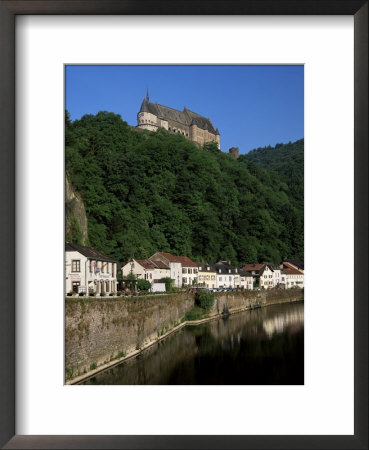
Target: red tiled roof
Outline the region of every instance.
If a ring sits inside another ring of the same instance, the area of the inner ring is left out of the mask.
[[[300,271],[293,267],[289,267],[291,268],[284,268],[282,271],[283,274],[290,275],[303,275],[303,272]]]
[[[136,262],[146,269],[152,270],[154,269],[154,265],[153,265],[152,261],[151,261],[147,259],[136,259]]]
[[[177,262],[176,257],[170,253],[166,252],[158,252],[158,254],[159,254],[168,260],[172,262]]]
[[[171,262],[179,262],[185,267],[197,267],[197,264],[190,259],[189,257],[185,256],[175,256],[170,253],[164,252],[158,252],[158,254],[159,254]]]
[[[162,269],[169,269],[169,267],[163,262],[159,260],[152,260],[152,263],[155,264],[156,267]]]
[[[182,266],[185,267],[196,267],[198,266],[197,263],[193,262],[189,257],[185,256],[178,256],[174,258],[176,258],[177,262],[181,262]]]
[[[265,265],[263,264],[246,264],[242,269],[242,270],[249,271],[258,271]]]

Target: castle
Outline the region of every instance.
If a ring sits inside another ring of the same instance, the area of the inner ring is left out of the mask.
[[[169,107],[150,102],[148,90],[146,97],[143,101],[139,112],[137,116],[138,128],[152,131],[156,131],[160,126],[172,133],[179,133],[200,146],[207,142],[215,142],[220,149],[220,134],[218,129],[214,129],[214,127],[209,119],[189,110],[185,106],[183,112]]]

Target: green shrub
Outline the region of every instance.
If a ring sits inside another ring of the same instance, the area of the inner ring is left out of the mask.
[[[167,292],[171,292],[174,282],[174,280],[169,277],[166,277],[160,280],[161,281],[165,283],[166,291]]]
[[[197,292],[195,295],[195,305],[207,311],[211,309],[214,303],[214,297],[211,293],[204,291],[202,292]]]
[[[203,309],[196,306],[195,307],[186,313],[184,317],[183,321],[193,321],[202,319],[204,316],[204,311]]]
[[[96,362],[92,363],[90,366],[90,370],[93,370],[97,368],[97,366]]]
[[[137,288],[141,291],[147,291],[151,288],[151,284],[148,280],[142,279],[138,279],[137,282]]]

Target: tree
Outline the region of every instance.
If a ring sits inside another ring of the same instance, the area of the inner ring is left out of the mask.
[[[148,280],[142,279],[138,279],[137,282],[137,288],[141,291],[149,291],[151,288],[151,284]]]
[[[84,201],[88,222],[88,238],[92,247],[120,261],[133,257],[146,258],[157,251],[165,251],[188,256],[197,261],[215,262],[221,259],[229,259],[236,264],[269,260],[279,264],[281,255],[303,259],[304,244],[303,233],[303,141],[255,150],[235,160],[219,150],[215,143],[208,143],[201,149],[181,135],[173,135],[162,129],[155,132],[138,132],[128,126],[119,115],[103,111],[95,115],[86,115],[72,122],[66,111],[65,143],[66,166],[72,182]],[[75,234],[78,240],[78,229]]]

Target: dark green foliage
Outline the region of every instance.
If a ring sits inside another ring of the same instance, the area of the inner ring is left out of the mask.
[[[210,292],[202,291],[201,292],[197,292],[195,295],[195,305],[205,310],[210,310],[214,303],[214,297]]]
[[[204,318],[204,310],[201,308],[197,306],[196,306],[186,313],[183,319],[185,321],[190,321],[199,320],[203,318]]]
[[[289,204],[284,206],[282,210],[284,230],[281,236],[291,250],[285,256],[289,257],[293,254],[300,259],[304,260],[304,151],[304,138],[293,143],[283,144],[276,144],[275,148],[269,146],[264,148],[259,148],[250,152],[246,155],[240,156],[239,161],[249,165],[250,168],[256,170],[254,164],[259,168],[268,169],[271,179],[278,178],[283,190],[288,198]]]
[[[151,288],[151,284],[148,280],[142,279],[138,279],[137,282],[137,288],[142,291],[147,291]]]
[[[171,292],[172,288],[173,288],[174,280],[168,277],[158,280],[165,283],[166,292]]]
[[[91,246],[125,263],[130,257],[146,258],[158,251],[167,251],[180,255],[186,255],[197,261],[231,260],[234,265],[267,260],[278,264],[285,257],[303,259],[303,184],[298,177],[295,184],[291,183],[282,172],[271,171],[261,167],[243,155],[238,161],[228,154],[219,151],[214,145],[209,144],[200,149],[182,136],[170,134],[161,128],[156,133],[136,131],[127,125],[119,115],[107,112],[100,112],[96,115],[87,115],[71,123],[66,115],[66,167],[74,186],[82,196],[88,218],[88,236]],[[296,178],[303,172],[296,169]]]

